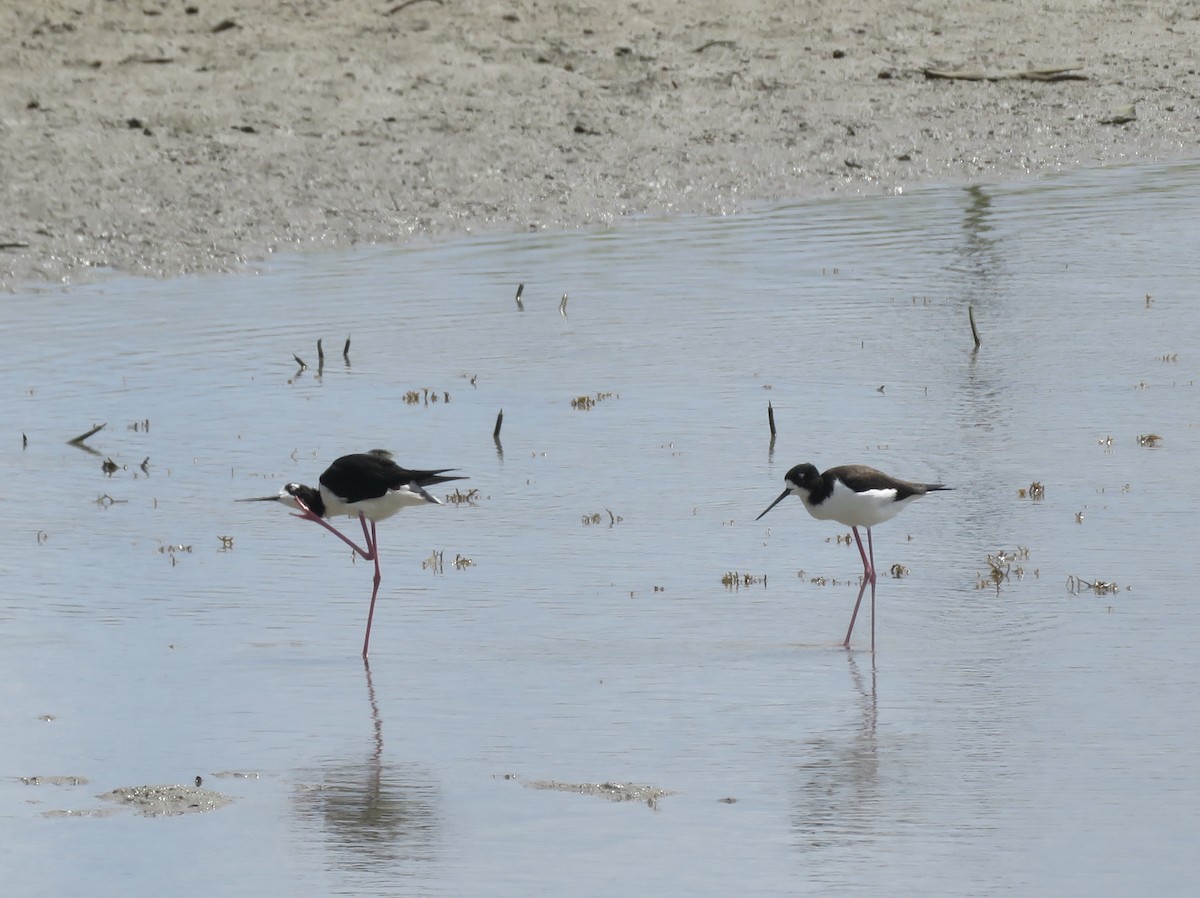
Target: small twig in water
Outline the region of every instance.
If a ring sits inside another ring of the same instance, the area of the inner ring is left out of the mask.
[[[524,307],[522,297],[524,288],[524,284],[520,283],[516,291],[515,300],[518,310],[524,312]]]
[[[981,343],[975,320],[972,306],[968,304],[968,310],[970,326],[975,346],[976,349],[980,348]]]
[[[1067,583],[1068,591],[1073,595],[1079,595],[1086,588],[1098,595],[1112,594],[1118,592],[1119,586],[1114,582],[1103,581],[1099,579],[1092,581],[1073,575],[1069,575]]]
[[[81,444],[96,433],[105,427],[106,427],[106,423],[94,427],[86,432],[79,435],[72,439],[67,441],[68,443],[77,445]]]
[[[495,441],[499,441],[503,418],[503,410],[501,409],[498,413],[493,433],[493,437]]]
[[[773,407],[770,401],[768,403],[768,418],[770,434],[773,441],[776,436],[776,427]]]

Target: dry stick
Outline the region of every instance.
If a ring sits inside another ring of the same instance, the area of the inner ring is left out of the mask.
[[[769,400],[768,405],[768,419],[771,437],[773,441],[776,436],[776,427],[773,409],[771,402]]]
[[[692,50],[693,53],[700,53],[712,47],[717,46],[732,48],[736,47],[736,43],[732,40],[725,40],[717,39],[715,40],[710,40],[698,47]]]
[[[324,354],[322,344],[322,340],[320,337],[317,342],[318,356],[319,360],[319,364],[323,364],[324,358]]]
[[[351,343],[350,337],[348,336],[345,342],[343,352],[343,357],[347,364],[349,362],[349,351]]]
[[[503,460],[503,450],[502,443],[500,439],[500,434],[503,417],[503,410],[501,409],[498,413],[493,433],[493,441],[499,458]]]
[[[974,316],[972,306],[968,304],[968,310],[970,325],[974,341],[975,348],[978,349],[980,347],[981,343]]]
[[[410,6],[422,0],[404,0],[406,1],[397,5],[386,11],[385,15],[391,15],[401,11]],[[435,2],[439,5],[443,5],[443,0],[431,0],[431,2]]]
[[[1032,69],[1023,71],[987,72],[980,70],[941,70],[929,68],[922,70],[927,79],[943,79],[977,81],[1025,80],[1041,82],[1052,82],[1070,80],[1088,80],[1088,76],[1079,73],[1079,67]]]
[[[72,439],[67,441],[70,444],[81,444],[93,435],[105,427],[106,423],[94,427],[86,432],[79,435]]]
[[[520,283],[517,289],[515,299],[516,304],[519,311],[524,311],[524,306],[522,300],[522,296],[524,287],[524,283]]]

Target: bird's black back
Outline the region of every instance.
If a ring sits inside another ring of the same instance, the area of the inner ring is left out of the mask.
[[[335,460],[320,477],[320,484],[334,495],[349,503],[382,497],[390,489],[399,489],[411,483],[424,487],[466,478],[459,475],[445,475],[450,469],[420,470],[407,469],[395,463],[387,450],[373,450],[366,453],[358,453],[344,456]]]
[[[824,490],[822,498],[827,497],[832,491],[835,479],[841,481],[856,492],[891,489],[896,491],[895,501],[902,501],[913,496],[920,496],[932,491],[952,489],[939,483],[927,484],[902,480],[865,465],[847,465],[829,469],[821,475]]]

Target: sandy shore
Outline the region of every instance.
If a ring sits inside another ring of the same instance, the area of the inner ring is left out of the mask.
[[[0,7],[0,32],[15,36],[0,61],[0,285],[7,289],[93,277],[97,268],[157,276],[232,268],[270,253],[406,240],[415,235],[592,227],[641,213],[735,211],[751,201],[830,192],[896,192],[927,182],[993,181],[1088,165],[1195,154],[1200,146],[1197,61],[1200,25],[1189,4],[1056,0],[945,3],[866,0],[862,3],[684,0],[575,4],[547,0],[349,0],[248,4],[206,0],[48,0]],[[925,69],[1003,73],[1070,66],[1087,80],[930,80]]]

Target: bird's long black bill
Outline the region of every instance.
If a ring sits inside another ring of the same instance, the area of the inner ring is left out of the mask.
[[[759,520],[768,512],[787,497],[790,493],[790,490],[786,489],[754,520]]]
[[[270,501],[279,501],[279,494],[275,494],[268,496],[260,497],[240,498],[233,501],[239,502],[247,502]]]
[[[434,504],[444,504],[426,490],[425,490],[421,484],[414,480],[407,485],[407,489],[419,496],[425,501]],[[466,478],[440,478],[438,482],[444,482],[445,480],[460,479]]]

